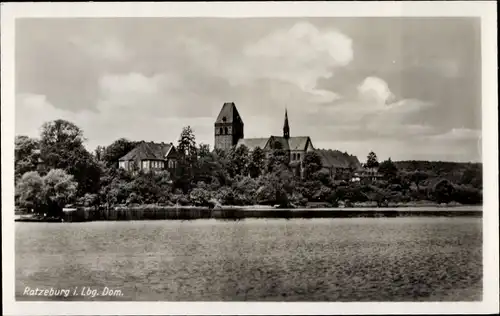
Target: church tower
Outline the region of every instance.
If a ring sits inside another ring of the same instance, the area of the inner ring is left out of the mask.
[[[290,129],[288,120],[287,111],[286,109],[285,112],[285,119],[283,129],[283,136],[285,139],[289,139],[290,135]]]
[[[238,140],[244,138],[244,125],[240,115],[239,114],[234,103],[232,102],[230,103],[224,103],[224,104],[214,124],[215,134],[214,148],[217,149],[217,148],[225,150],[229,149],[237,144]]]

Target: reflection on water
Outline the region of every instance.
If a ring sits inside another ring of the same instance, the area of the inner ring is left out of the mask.
[[[232,221],[222,220],[100,222],[80,223],[16,223],[16,292],[18,300],[34,299],[99,300],[153,300],[176,301],[210,300],[221,301],[402,301],[425,300],[480,300],[482,291],[481,218],[388,218],[316,219],[249,219]],[[30,297],[23,295],[24,288],[75,288],[84,286],[94,289],[112,288],[121,290],[124,296],[108,297],[71,296],[67,297]]]

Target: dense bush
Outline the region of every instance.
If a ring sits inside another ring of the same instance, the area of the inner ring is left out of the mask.
[[[73,176],[68,174],[64,170],[58,169],[51,169],[46,175],[42,177],[36,172],[28,172],[24,174],[18,182],[16,189],[17,201],[20,207],[33,210],[39,213],[45,213],[50,216],[57,216],[61,214],[63,207],[67,204],[75,201],[78,183],[73,180]]]
[[[194,188],[190,193],[189,197],[189,201],[195,206],[208,206],[211,199],[211,195],[210,192],[203,188]]]

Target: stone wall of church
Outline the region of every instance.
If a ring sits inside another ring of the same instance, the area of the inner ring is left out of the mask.
[[[215,138],[214,147],[217,149],[221,149],[225,150],[230,149],[233,145],[233,127],[229,124],[216,124],[215,127]]]
[[[236,145],[239,139],[243,138],[243,125],[236,123],[216,123],[214,127],[215,129],[215,135],[214,148],[218,149],[229,150],[232,146]]]

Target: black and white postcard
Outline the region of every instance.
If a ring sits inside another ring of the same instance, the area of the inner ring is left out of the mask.
[[[435,2],[345,2],[53,3],[2,3],[2,169],[3,301],[5,315],[142,314],[384,314],[498,313],[498,180],[496,7],[494,2]]]

